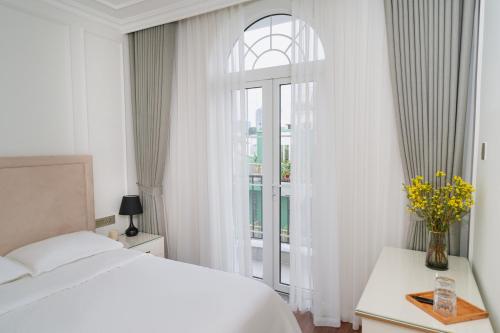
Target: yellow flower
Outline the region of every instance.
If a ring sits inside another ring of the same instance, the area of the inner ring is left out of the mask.
[[[440,170],[438,170],[435,175],[437,177],[442,177],[446,176],[446,173],[444,171]]]
[[[409,202],[407,207],[409,211],[426,220],[429,227],[435,231],[446,231],[449,225],[455,222],[460,222],[463,216],[469,212],[474,203],[473,195],[472,194],[475,190],[473,186],[458,176],[453,176],[450,181],[440,185],[427,182],[424,177],[419,175],[412,179],[410,185],[404,185],[403,188],[406,192]],[[439,170],[435,174],[436,177],[445,177],[446,175],[443,171]]]

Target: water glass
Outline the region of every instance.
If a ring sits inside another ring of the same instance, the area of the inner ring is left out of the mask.
[[[445,317],[449,317],[456,316],[456,312],[457,308],[456,304],[455,281],[454,279],[441,276],[437,276],[435,280],[434,301],[433,307],[433,311],[438,313]]]

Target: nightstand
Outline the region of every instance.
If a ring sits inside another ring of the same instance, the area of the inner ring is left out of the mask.
[[[136,236],[130,237],[125,236],[127,235],[120,235],[118,241],[124,245],[124,248],[131,249],[147,253],[160,257],[164,257],[164,238],[163,236],[139,232]]]

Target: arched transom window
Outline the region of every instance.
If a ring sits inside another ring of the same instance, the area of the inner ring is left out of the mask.
[[[312,28],[301,20],[292,20],[290,15],[282,14],[278,14],[265,17],[251,24],[245,31],[243,37],[243,51],[244,67],[245,71],[272,67],[284,65],[289,65],[293,62],[297,62],[317,60],[321,60],[325,58],[324,50],[321,42]],[[308,50],[302,49],[296,42],[308,35],[315,45],[311,44]],[[240,45],[237,42],[232,50],[231,59],[237,59]],[[231,70],[238,67],[230,64]]]

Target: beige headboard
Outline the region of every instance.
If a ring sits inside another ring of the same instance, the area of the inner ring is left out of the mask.
[[[0,157],[0,256],[4,255],[14,249],[27,244],[65,233],[83,230],[95,230],[92,171],[92,156],[41,156],[39,157]]]

